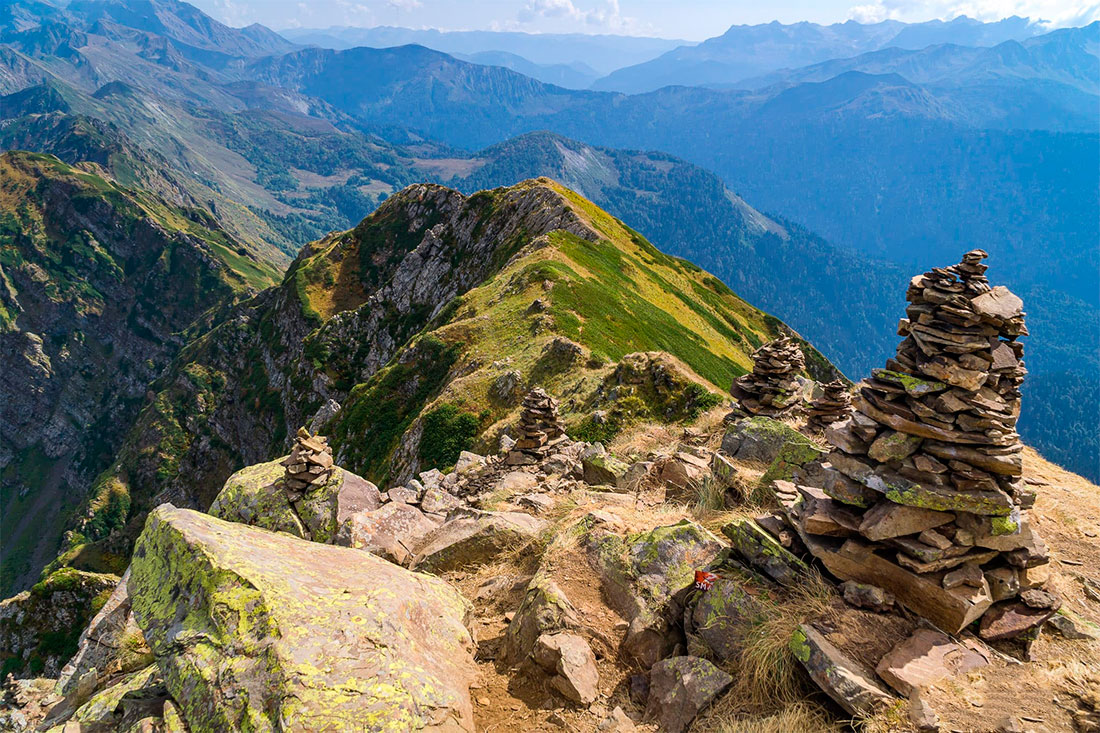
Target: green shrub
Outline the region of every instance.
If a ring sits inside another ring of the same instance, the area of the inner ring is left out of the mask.
[[[422,419],[423,430],[419,448],[422,467],[426,470],[433,468],[444,468],[454,464],[463,450],[467,450],[472,446],[479,429],[479,417],[471,413],[461,411],[456,405],[447,403],[425,414]]]

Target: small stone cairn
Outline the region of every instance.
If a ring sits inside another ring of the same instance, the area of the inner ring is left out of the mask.
[[[552,448],[563,442],[568,440],[557,411],[558,403],[541,388],[535,388],[524,397],[519,432],[519,438],[506,457],[506,464],[512,466],[537,464],[550,453]]]
[[[813,553],[840,577],[883,586],[916,611],[952,633],[981,617],[980,635],[990,641],[1032,633],[1060,604],[1040,587],[1049,575],[1047,548],[1032,527],[1027,512],[1036,497],[1022,479],[1022,445],[1016,431],[1025,369],[1019,337],[1027,334],[1022,300],[1002,286],[989,287],[983,250],[968,251],[959,265],[934,269],[912,279],[907,292],[907,318],[900,322],[898,333],[904,337],[894,358],[861,384],[854,414],[825,430],[833,449],[804,481],[818,488],[798,487],[802,496],[788,512]]]
[[[300,428],[296,436],[295,444],[289,456],[281,462],[286,469],[284,483],[285,491],[292,500],[300,499],[308,488],[320,486],[327,482],[335,468],[331,449],[325,437],[312,435],[304,428]]]
[[[851,396],[844,381],[838,379],[821,386],[823,391],[822,396],[813,400],[807,412],[808,416],[808,424],[812,427],[823,429],[834,423],[845,419],[851,412]]]
[[[754,363],[753,371],[737,379],[731,387],[731,394],[736,398],[740,411],[753,415],[777,416],[788,412],[799,403],[801,388],[796,374],[805,367],[805,358],[797,344],[786,335],[759,347],[752,355]]]

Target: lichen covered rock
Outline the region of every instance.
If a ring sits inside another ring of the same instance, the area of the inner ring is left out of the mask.
[[[218,518],[250,525],[277,532],[285,532],[304,539],[331,544],[335,541],[341,525],[355,512],[376,509],[381,503],[378,489],[370,482],[342,468],[335,468],[324,482],[300,492],[286,492],[284,458],[247,467],[230,476],[210,508],[209,513]]]
[[[471,637],[463,622],[467,609],[464,600],[444,582],[411,572],[363,552],[307,542],[163,504],[151,513],[135,548],[129,587],[134,613],[154,652],[166,686],[192,730],[473,730],[468,684],[473,670]]]

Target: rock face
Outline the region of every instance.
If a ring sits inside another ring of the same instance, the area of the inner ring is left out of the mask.
[[[875,679],[874,672],[864,667],[841,652],[818,631],[808,624],[802,624],[795,631],[790,642],[790,647],[795,656],[803,665],[815,683],[851,715],[868,716],[892,703],[894,699]]]
[[[450,520],[424,537],[416,546],[412,566],[436,573],[475,567],[490,561],[505,550],[519,547],[535,539],[546,526],[545,522],[522,512],[471,512],[466,516],[460,516]]]
[[[540,387],[529,392],[524,399],[518,439],[506,458],[507,465],[531,465],[537,463],[564,441],[568,440],[557,412],[558,403]]]
[[[15,490],[34,492],[38,500],[24,507],[13,502],[6,510],[30,513],[25,521],[6,525],[1,547],[13,585],[0,588],[0,597],[28,588],[51,559],[65,526],[54,510],[63,505],[62,491],[82,500],[138,415],[149,383],[175,358],[184,343],[179,334],[207,310],[232,303],[234,299],[273,282],[277,273],[250,254],[212,219],[178,207],[151,194],[141,196],[87,170],[72,168],[51,156],[9,151],[0,155],[0,186],[5,192],[5,255],[0,287],[0,468]],[[85,537],[93,540],[115,528],[92,516],[78,517]]]
[[[814,500],[817,507],[856,513],[858,530],[835,538],[807,523],[811,515],[803,502],[791,503],[789,513],[810,549],[838,577],[881,586],[901,602],[948,632],[957,632],[984,614],[994,600],[1009,599],[1020,589],[1019,575],[1048,564],[1046,547],[1032,529],[1027,512],[1035,496],[1021,479],[1023,448],[1015,429],[1025,371],[1019,337],[1027,334],[1021,300],[1001,286],[991,288],[985,276],[984,251],[974,249],[953,267],[938,268],[912,279],[907,294],[907,318],[900,323],[898,355],[861,384],[855,413],[845,421],[831,425],[825,435],[835,447],[816,471],[809,471],[827,496]],[[1033,623],[1018,622],[999,636],[1019,634],[1043,621],[1042,614],[1021,613]]]
[[[730,388],[741,409],[748,414],[774,416],[790,412],[801,400],[801,387],[796,374],[805,368],[805,357],[795,342],[788,337],[783,336],[758,348],[753,354],[754,367],[752,372],[737,379]]]
[[[384,729],[453,731],[473,729],[468,687],[473,672],[471,636],[464,625],[466,606],[462,598],[441,580],[412,573],[360,551],[322,545],[221,520],[164,504],[151,513],[136,546],[128,585],[135,616],[154,652],[168,692],[180,706],[191,730],[258,730]]]
[[[55,676],[77,648],[77,638],[90,619],[103,605],[119,580],[116,576],[66,569],[52,575],[32,588],[0,602],[0,657],[6,670],[18,677]]]

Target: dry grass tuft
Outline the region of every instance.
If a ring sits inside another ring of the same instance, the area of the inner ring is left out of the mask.
[[[692,729],[695,733],[824,733],[838,732],[845,729],[832,721],[825,709],[811,702],[801,701],[788,704],[773,712],[748,715],[727,707],[729,696],[718,703],[706,717],[698,722]]]
[[[660,453],[667,452],[670,446],[675,445],[679,438],[680,432],[676,427],[653,422],[640,422],[629,426],[606,446],[610,452],[625,458],[643,457],[651,453]]]
[[[758,599],[765,605],[763,621],[752,628],[746,639],[740,658],[728,671],[736,677],[730,696],[744,710],[772,709],[777,705],[789,705],[804,699],[806,693],[802,667],[787,646],[798,624],[826,614],[835,595],[834,587],[815,572],[806,578],[803,584],[784,597],[772,600]]]

